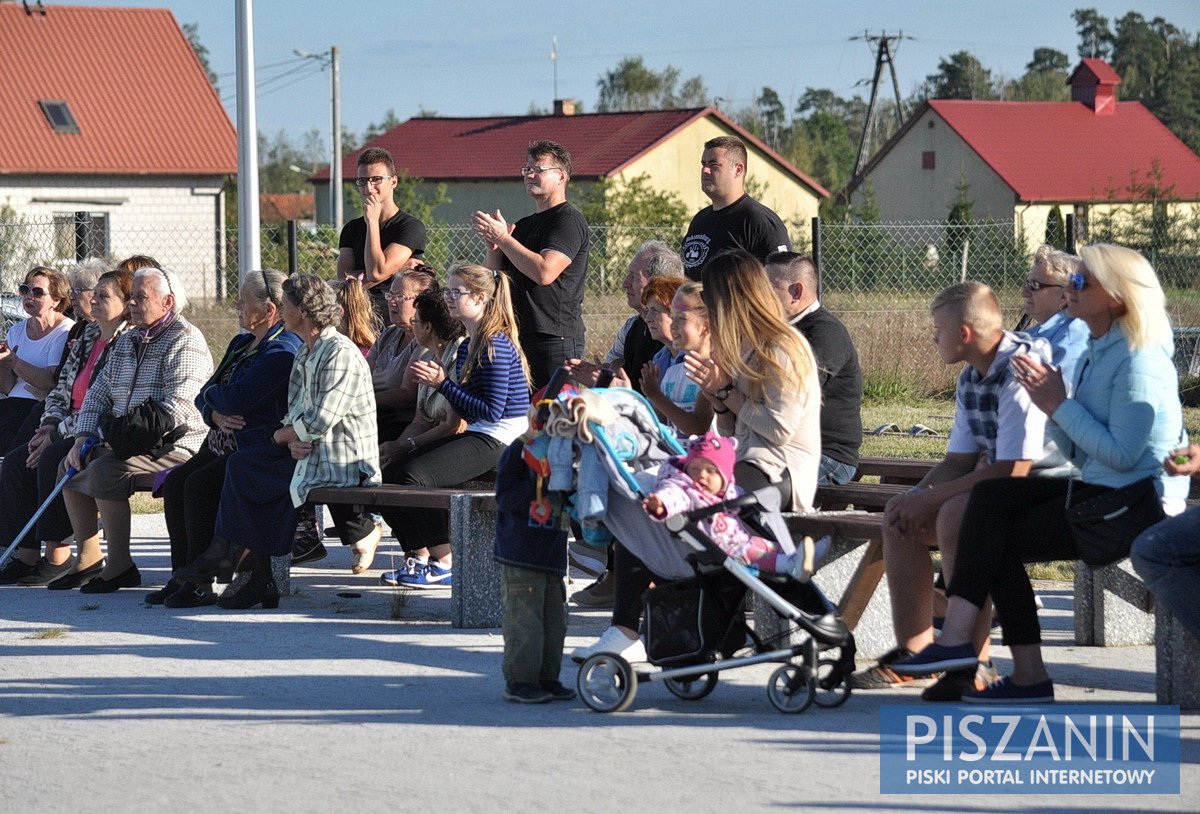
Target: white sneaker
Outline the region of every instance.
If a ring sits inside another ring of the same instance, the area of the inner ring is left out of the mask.
[[[589,646],[576,648],[571,655],[573,661],[581,663],[593,655],[599,653],[610,653],[621,656],[629,663],[646,662],[648,658],[645,648],[640,638],[631,640],[619,629],[615,626],[609,626],[595,643]]]
[[[801,583],[807,583],[810,579],[814,570],[814,561],[815,545],[811,536],[805,535],[800,544],[792,555],[788,570],[789,575],[795,580]]]

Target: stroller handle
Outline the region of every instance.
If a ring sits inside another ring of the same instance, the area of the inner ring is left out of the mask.
[[[736,509],[741,509],[751,507],[756,507],[760,505],[757,495],[753,491],[732,499],[713,504],[705,507],[684,512],[667,519],[666,523],[669,530],[676,531],[681,530],[687,523],[695,523],[714,515]],[[670,520],[679,519],[679,529],[673,529]]]

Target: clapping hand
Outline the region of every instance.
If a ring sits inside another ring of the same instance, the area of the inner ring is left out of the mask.
[[[410,369],[414,378],[419,382],[435,388],[439,387],[446,379],[446,374],[444,368],[436,362],[423,360],[412,363]]]
[[[494,251],[498,250],[500,241],[515,229],[515,224],[511,225],[507,223],[501,212],[498,208],[493,215],[477,210],[472,217],[472,226],[475,233],[487,242],[490,250]]]

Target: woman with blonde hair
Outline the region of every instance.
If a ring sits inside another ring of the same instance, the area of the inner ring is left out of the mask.
[[[1187,477],[1165,471],[1161,462],[1184,441],[1176,371],[1172,358],[1172,337],[1163,291],[1149,262],[1133,249],[1097,243],[1081,250],[1082,267],[1069,277],[1067,314],[1085,322],[1091,335],[1073,392],[1068,393],[1061,371],[1022,354],[1012,357],[1013,373],[1029,393],[1032,401],[1051,419],[1046,430],[1081,473],[1077,483],[1067,478],[1005,478],[982,481],[972,490],[961,528],[947,614],[939,640],[905,661],[894,662],[891,669],[905,675],[975,667],[978,656],[970,637],[977,617],[989,594],[1002,624],[1005,642],[1012,651],[1013,673],[981,691],[966,691],[961,700],[976,703],[1046,703],[1054,701],[1054,688],[1042,660],[1040,631],[1033,592],[1023,563],[1078,559],[1079,553],[1065,508],[1150,478],[1167,514],[1179,513],[1189,490]]]
[[[358,279],[353,277],[343,280],[328,281],[335,294],[338,306],[341,310],[341,318],[338,330],[352,341],[366,357],[377,339],[382,327],[380,319],[374,309],[369,296]]]
[[[528,364],[519,344],[509,276],[477,265],[461,263],[450,266],[446,288],[441,292],[451,314],[466,328],[467,339],[458,348],[453,378],[437,360],[418,361],[412,365],[416,378],[446,398],[451,410],[467,422],[466,432],[431,442],[418,453],[384,470],[384,482],[426,487],[452,487],[494,469],[504,449],[528,428],[527,411],[530,404],[530,377]],[[446,512],[437,510],[396,510],[382,513],[407,555],[404,568],[383,574],[382,582],[417,588],[445,588],[451,585],[452,571]]]

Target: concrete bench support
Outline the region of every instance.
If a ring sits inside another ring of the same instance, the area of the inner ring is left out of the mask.
[[[501,626],[503,613],[499,565],[493,560],[493,547],[496,528],[495,500],[493,496],[463,493],[453,495],[450,500],[450,531],[454,573],[451,592],[451,625],[458,628],[492,628]]]
[[[1128,559],[1115,564],[1093,570],[1080,561],[1074,565],[1074,608],[1075,642],[1079,645],[1102,646],[1123,646],[1152,644],[1155,640],[1155,620],[1152,598],[1132,568]]]
[[[1200,641],[1182,626],[1169,611],[1159,607],[1156,612],[1155,650],[1156,654],[1156,694],[1158,703],[1176,705],[1185,710],[1200,710]]]

